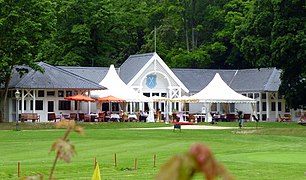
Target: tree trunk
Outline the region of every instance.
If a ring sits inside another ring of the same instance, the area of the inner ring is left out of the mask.
[[[184,10],[183,16],[184,20],[184,27],[186,42],[186,47],[187,51],[190,51],[189,43],[188,30],[188,22],[186,13],[187,9],[187,4],[186,0],[184,2],[184,7],[185,5]]]
[[[6,121],[8,122],[9,117],[7,113],[6,114],[7,110],[7,100],[8,88],[11,78],[13,66],[12,65],[10,69],[10,73],[8,73],[5,77],[5,86],[3,96],[1,98],[3,99],[1,107],[1,113],[0,122],[4,122]]]

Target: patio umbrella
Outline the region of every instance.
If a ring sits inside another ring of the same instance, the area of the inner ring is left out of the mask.
[[[89,97],[84,95],[79,94],[77,95],[70,96],[63,98],[67,100],[72,100],[77,101],[77,114],[79,114],[80,105],[80,101],[92,102],[96,101],[95,100]]]
[[[67,100],[84,101],[89,101],[94,102],[95,100],[87,96],[86,96],[79,94],[78,95],[70,96],[63,98]]]
[[[111,112],[111,102],[125,102],[125,100],[111,95],[103,97],[101,97],[96,99],[96,101],[107,102],[109,102],[109,109]]]
[[[125,100],[114,96],[108,95],[110,96],[101,97],[96,99],[96,101],[109,102],[125,102]]]

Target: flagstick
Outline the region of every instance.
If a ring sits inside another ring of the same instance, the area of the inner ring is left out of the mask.
[[[20,162],[18,162],[18,169],[17,167],[18,171],[18,177],[20,177]]]
[[[138,169],[137,168],[137,158],[135,158],[134,165],[134,170]]]
[[[115,167],[117,167],[117,161],[116,154],[115,152],[114,157]]]
[[[154,153],[154,169],[156,166],[156,153]]]
[[[95,156],[94,165],[94,170],[96,168],[97,162],[96,158]]]

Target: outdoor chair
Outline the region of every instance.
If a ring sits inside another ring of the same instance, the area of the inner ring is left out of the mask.
[[[72,120],[76,120],[77,118],[77,117],[76,113],[70,113],[70,115],[69,119]]]
[[[105,113],[103,112],[99,113],[98,114],[98,121],[100,122],[104,122],[105,120]]]
[[[233,122],[237,120],[235,119],[237,119],[235,114],[226,114],[226,121],[229,122]]]
[[[279,117],[278,122],[285,122],[285,117],[282,117],[279,113]]]
[[[251,115],[252,114],[245,114],[244,113],[243,118],[245,121],[250,121]]]
[[[48,113],[48,121],[52,121],[56,122],[56,118],[57,120],[55,113]]]
[[[85,114],[83,113],[79,113],[79,119],[78,120],[80,121],[84,121],[85,119]]]

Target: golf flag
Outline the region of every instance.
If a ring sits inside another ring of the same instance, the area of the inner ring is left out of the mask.
[[[100,172],[98,163],[96,163],[96,165],[93,176],[92,175],[92,180],[101,180]]]

